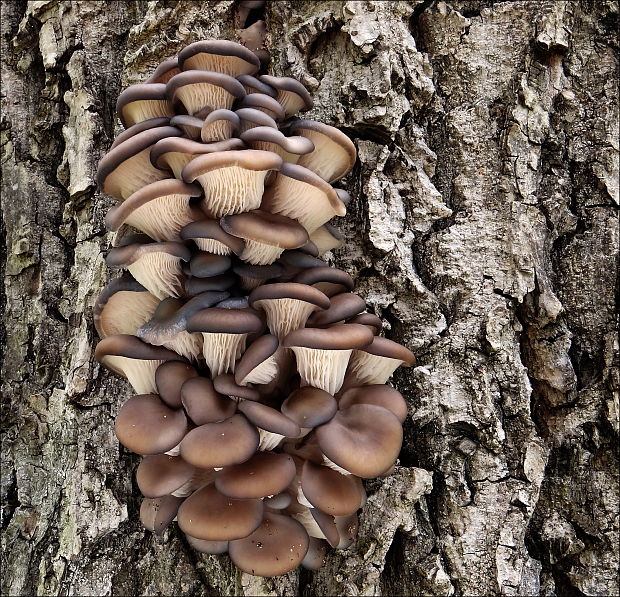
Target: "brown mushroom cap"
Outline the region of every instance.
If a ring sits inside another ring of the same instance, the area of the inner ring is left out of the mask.
[[[167,126],[158,126],[138,133],[119,144],[105,155],[99,162],[96,178],[97,185],[107,194],[122,201],[142,187],[153,182],[169,177],[169,172],[152,167],[150,160],[150,148],[158,141],[166,137],[181,136],[183,132],[175,127]]]
[[[243,240],[227,233],[222,228],[218,220],[210,219],[203,219],[189,224],[182,229],[180,235],[183,240],[193,240],[201,250],[221,255],[227,255],[232,252],[236,254],[241,254],[245,245]]]
[[[257,315],[247,310],[227,309],[213,307],[198,312],[189,319],[187,327],[188,331],[196,332],[239,334],[259,333],[263,328],[263,323]]]
[[[244,74],[254,74],[260,69],[260,62],[253,52],[241,45],[231,41],[223,40],[203,40],[187,45],[179,54],[178,58],[180,70],[198,69],[202,70],[215,71],[237,77]]]
[[[336,228],[327,222],[317,229],[310,235],[310,239],[315,246],[318,254],[322,255],[328,251],[339,248],[344,244],[344,237]]]
[[[170,494],[179,488],[191,478],[195,470],[193,466],[187,463],[181,458],[177,456],[170,456],[166,454],[147,455],[141,461],[136,471],[136,481],[141,492],[146,498],[155,498],[164,496]]]
[[[338,408],[342,410],[346,409],[355,404],[371,404],[385,408],[391,411],[398,419],[403,424],[408,414],[407,404],[401,394],[395,389],[389,386],[381,384],[373,384],[364,386],[352,387],[343,392],[338,401]]]
[[[299,223],[286,217],[259,210],[254,210],[222,217],[219,223],[227,233],[245,240],[245,247],[239,258],[254,265],[267,265],[273,263],[286,248],[296,248],[307,242],[308,238],[307,232]]]
[[[197,376],[198,374],[195,368],[187,363],[179,361],[167,361],[159,366],[155,373],[155,380],[159,396],[169,407],[177,409],[182,408],[181,393],[181,386],[189,379]]]
[[[375,336],[372,343],[352,355],[347,378],[351,385],[384,384],[400,365],[408,367],[415,365],[416,359],[412,352],[403,346],[386,338]]]
[[[195,296],[204,292],[211,291],[221,291],[229,289],[235,282],[235,276],[230,272],[208,278],[189,277],[185,283],[185,290],[188,296]]]
[[[246,380],[252,373],[274,355],[279,345],[278,339],[271,334],[267,334],[260,337],[256,340],[247,348],[242,357],[235,367],[235,382],[242,386],[248,383]],[[267,382],[257,382],[260,383],[269,383]],[[277,373],[277,364],[276,366],[276,375]]]
[[[325,562],[327,551],[327,544],[324,540],[313,537],[309,537],[309,547],[305,557],[304,558],[301,563],[301,567],[314,571],[320,569]]]
[[[242,400],[248,400],[257,401],[260,399],[260,395],[258,391],[251,387],[238,385],[235,381],[234,375],[223,373],[215,376],[213,380],[214,387],[216,391],[237,401]]]
[[[348,319],[362,312],[366,307],[365,301],[360,297],[353,293],[341,293],[330,297],[330,307],[323,311],[315,312],[308,318],[307,325],[311,327],[317,327],[324,326]]]
[[[187,420],[183,410],[172,410],[155,394],[134,396],[125,402],[119,411],[115,421],[115,432],[120,443],[128,449],[139,454],[159,454],[170,450],[179,444],[187,432]]]
[[[199,70],[187,70],[172,77],[166,85],[166,96],[173,103],[180,101],[190,115],[196,115],[207,108],[209,111],[221,109],[230,109],[235,99],[243,97],[245,93],[243,87],[236,79],[222,72]]]
[[[305,386],[294,391],[288,397],[282,404],[281,409],[282,413],[294,421],[302,428],[313,428],[329,421],[336,413],[338,409],[338,404],[333,396],[323,390],[309,386]]]
[[[208,423],[198,427],[187,433],[180,445],[181,455],[186,461],[201,468],[216,468],[244,462],[252,456],[258,447],[259,435],[255,426],[250,424],[244,416],[237,414],[223,421],[214,423]]]
[[[254,425],[266,431],[288,437],[297,437],[302,433],[299,425],[276,409],[261,403],[246,400],[238,404],[238,410],[244,414]]]
[[[197,185],[190,185],[175,179],[165,179],[146,185],[134,193],[123,202],[111,208],[106,215],[105,222],[106,226],[109,230],[116,231],[124,224],[130,225],[145,233],[156,241],[172,241],[179,240],[179,232],[182,227],[200,217],[200,212],[190,206],[189,202],[191,197],[201,196],[201,188]]]
[[[301,562],[306,554],[309,542],[308,536],[302,525],[288,516],[266,512],[262,523],[250,536],[229,543],[229,555],[234,564],[246,573],[265,577],[278,576],[296,568]]]
[[[142,500],[140,511],[140,519],[144,527],[158,535],[162,535],[164,531],[176,516],[180,505],[184,499],[176,496],[168,495],[156,498],[146,498]]]
[[[270,452],[258,452],[254,456],[244,463],[224,468],[218,475],[215,481],[216,488],[223,494],[229,497],[238,499],[259,498],[277,494],[285,490],[294,479],[296,471],[292,457],[287,454],[281,454]]]
[[[158,127],[167,126],[167,125],[174,126],[170,118],[164,117],[160,117],[158,118],[152,118],[133,125],[124,131],[118,134],[110,147],[110,151],[126,140],[141,132]]]
[[[251,75],[240,75],[236,78],[244,87],[246,94],[255,93],[261,93],[269,96],[275,98],[277,94],[276,90],[273,87]]]
[[[338,549],[346,549],[354,542],[357,537],[359,525],[357,514],[352,514],[348,516],[340,516],[334,517],[336,526],[340,539],[338,545],[334,547]]]
[[[410,350],[396,342],[386,338],[377,336],[373,340],[373,342],[364,348],[364,352],[373,355],[402,361],[403,365],[409,367],[415,365],[416,361],[415,355]]]
[[[256,529],[263,519],[264,507],[262,501],[257,499],[236,500],[223,495],[212,484],[199,489],[184,501],[178,512],[178,523],[181,530],[193,537],[213,541],[226,541],[246,537]]]
[[[306,498],[314,507],[332,516],[342,516],[354,513],[361,507],[364,496],[363,486],[358,478],[353,475],[343,475],[336,471],[324,466],[317,465],[309,461],[305,461],[302,469],[301,480],[301,487]]]
[[[346,174],[354,166],[357,154],[355,146],[346,135],[334,127],[322,123],[309,120],[301,120],[293,123],[289,129],[290,133],[308,137],[315,145],[315,150],[301,158],[298,163],[314,172],[328,182],[333,182]]]
[[[136,392],[143,393],[154,392],[156,388],[155,383],[155,371],[160,364],[168,360],[179,360],[179,355],[174,352],[164,348],[149,345],[133,335],[118,334],[104,338],[98,344],[95,351],[95,359],[114,372],[122,376],[126,377]]]
[[[227,553],[229,542],[227,541],[213,541],[198,539],[187,534],[185,536],[189,545],[200,553],[212,554],[215,555]]]
[[[200,278],[207,278],[220,275],[229,270],[231,266],[231,261],[229,257],[225,255],[218,255],[201,251],[193,256],[189,261],[191,275]]]
[[[168,80],[180,72],[178,61],[176,57],[167,59],[160,63],[150,76],[145,81],[145,83],[167,83]]]
[[[121,93],[118,97],[116,108],[117,115],[125,128],[127,128],[137,123],[154,118],[166,117],[169,118],[174,116],[172,105],[166,98],[166,85],[161,83],[144,83],[130,86]]]
[[[93,318],[95,327],[101,339],[116,334],[133,334],[144,323],[149,320],[159,303],[159,299],[151,294],[140,284],[127,274],[114,279],[106,285],[97,298],[93,310]]]
[[[279,102],[275,99],[267,95],[254,93],[256,94],[245,95],[238,103],[239,109],[248,108],[256,109],[264,112],[268,115],[276,120],[281,120],[285,118],[285,111]]]
[[[385,471],[397,458],[402,444],[403,432],[399,419],[388,409],[378,406],[366,404],[355,404],[343,410],[339,410],[330,422],[317,428],[315,432],[320,448],[327,457],[338,466],[354,475],[364,478],[376,477]]]
[[[358,348],[362,348],[371,343],[374,337],[367,327],[357,324],[345,324],[338,326],[334,326],[327,328],[305,328],[296,330],[287,335],[283,342],[283,346],[288,347],[299,347],[322,350],[348,350]]]
[[[352,290],[354,283],[350,275],[343,271],[338,269],[326,266],[308,268],[294,276],[294,281],[301,284],[306,284],[314,286],[330,297],[343,292]]]
[[[209,423],[220,422],[233,416],[236,410],[236,406],[235,402],[226,397],[217,393],[211,380],[204,377],[195,377],[186,381],[181,388],[181,397],[182,403],[189,417],[196,425],[200,426]]]
[[[374,314],[370,313],[361,313],[347,320],[347,323],[357,323],[368,326],[374,334],[374,335],[378,335],[381,331],[383,326],[383,322],[379,317]]]
[[[265,508],[269,508],[275,510],[281,510],[285,509],[289,507],[292,501],[292,495],[288,492],[283,492],[276,495],[269,497],[264,498],[263,500]]]
[[[241,108],[235,111],[240,119],[240,129],[242,133],[252,128],[260,126],[264,126],[277,129],[278,125],[274,119],[266,113],[254,108]]]
[[[289,117],[301,112],[309,111],[313,106],[313,100],[306,88],[298,80],[288,77],[276,77],[268,75],[260,75],[260,81],[276,89],[277,93],[276,99],[282,106],[285,112],[285,117]]]
[[[233,272],[239,276],[241,288],[245,290],[251,290],[259,286],[265,282],[272,279],[277,279],[281,274],[283,270],[282,266],[276,263],[268,265],[254,265],[243,263],[237,263],[233,265]]]

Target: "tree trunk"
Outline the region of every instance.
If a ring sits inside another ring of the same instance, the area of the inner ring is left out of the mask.
[[[317,2],[268,1],[264,13],[272,74],[298,77],[312,92],[316,106],[307,116],[342,128],[357,144],[359,160],[342,184],[353,196],[347,216],[336,223],[346,236],[346,247],[333,253],[332,263],[354,275],[357,291],[386,323],[386,335],[415,350],[419,366],[398,372],[392,380],[411,408],[399,467],[389,478],[370,481],[357,542],[348,551],[332,551],[324,568],[266,580],[239,573],[226,556],[202,556],[190,549],[175,525],[160,539],[142,529],[138,519],[139,495],[132,475],[139,458],[120,448],[112,430],[115,413],[131,393],[127,384],[95,363],[92,303],[110,275],[101,257],[111,241],[102,221],[112,202],[94,187],[96,164],[120,129],[114,113],[117,94],[128,85],[145,79],[159,62],[194,40],[210,37],[238,40],[234,1],[2,2],[2,207],[5,250],[2,466],[3,595],[383,595],[618,595],[618,339],[614,327],[618,258],[618,90],[617,1],[454,0]]]

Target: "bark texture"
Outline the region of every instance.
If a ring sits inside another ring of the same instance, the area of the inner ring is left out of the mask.
[[[393,381],[411,406],[400,464],[393,477],[369,482],[358,541],[347,551],[332,552],[324,569],[267,580],[238,573],[226,557],[198,556],[175,528],[158,540],[138,523],[139,496],[132,475],[138,459],[119,447],[112,430],[115,413],[130,393],[127,385],[94,362],[93,301],[109,275],[101,256],[110,243],[102,221],[112,202],[96,190],[93,178],[98,161],[118,131],[113,107],[123,87],[143,80],[159,62],[194,40],[209,37],[237,39],[234,1],[71,1],[2,2],[2,234],[5,246],[2,465],[2,595],[388,595],[618,595],[618,337],[615,330],[618,254],[618,3],[611,1],[493,1],[477,0],[268,2],[265,12],[272,74],[297,76],[312,92],[316,106],[307,116],[343,128],[356,142],[360,159],[344,182],[354,197],[347,216],[337,223],[348,242],[330,261],[355,276],[357,291],[387,323],[385,334],[415,350],[420,366],[397,373]]]

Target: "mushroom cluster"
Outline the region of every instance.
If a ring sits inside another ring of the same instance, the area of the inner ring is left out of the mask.
[[[107,214],[106,226],[117,233],[106,264],[126,271],[101,291],[94,308],[94,323],[101,338],[94,355],[103,365],[127,379],[137,394],[121,406],[114,427],[121,445],[143,457],[135,475],[144,498],[140,514],[143,525],[159,535],[175,519],[194,549],[207,554],[228,553],[235,565],[251,575],[281,575],[301,565],[314,570],[321,565],[328,545],[339,550],[350,546],[357,533],[357,512],[366,502],[362,479],[389,474],[398,456],[407,409],[400,392],[384,384],[399,365],[411,366],[415,359],[408,349],[379,335],[382,323],[352,291],[354,281],[346,272],[329,266],[320,256],[342,245],[342,236],[328,221],[345,214],[349,193],[331,186],[351,169],[357,156],[354,144],[340,130],[318,122],[293,117],[312,108],[312,97],[296,79],[258,74],[261,63],[252,50],[227,40],[197,41],[161,64],[143,84],[135,84],[121,93],[116,107],[124,129],[100,162],[96,179],[102,190],[118,202]]]

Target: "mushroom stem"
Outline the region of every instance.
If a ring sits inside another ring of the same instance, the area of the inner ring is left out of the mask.
[[[246,244],[243,252],[240,257],[242,260],[254,265],[268,265],[273,263],[282,253],[284,249],[276,246],[270,245],[249,239],[246,239]]]
[[[311,386],[324,390],[334,396],[341,387],[352,350],[324,350],[293,346],[291,348],[296,356],[298,371],[301,377],[301,386]]]
[[[117,371],[123,371],[129,382],[137,394],[157,394],[157,389],[155,379],[155,370],[165,361],[161,360],[149,360],[133,359],[116,355],[108,355],[106,358],[108,362],[108,366]]]
[[[203,338],[203,355],[213,377],[228,372],[234,372],[235,362],[241,355],[245,349],[247,334],[214,333],[206,332],[202,332]]]

